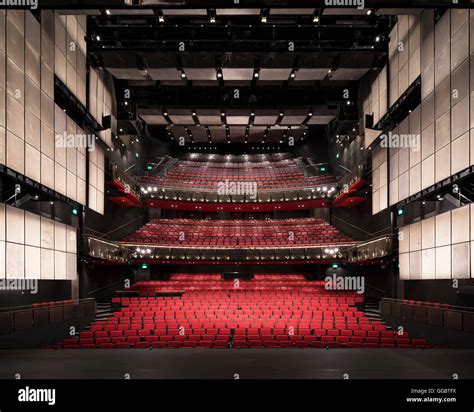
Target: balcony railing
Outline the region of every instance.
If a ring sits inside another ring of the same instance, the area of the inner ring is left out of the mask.
[[[320,200],[333,200],[337,191],[337,187],[335,183],[327,183],[329,184],[297,188],[259,189],[253,194],[232,194],[220,195],[217,189],[203,188],[183,188],[155,186],[152,184],[142,186],[142,197],[146,199],[153,200],[185,201],[192,202],[227,203],[260,203],[283,202],[297,201]]]
[[[371,260],[389,256],[392,254],[392,240],[393,240],[391,235],[387,235],[376,239],[364,242],[360,242],[347,250],[347,260],[349,263],[353,263]]]
[[[118,242],[112,242],[92,237],[85,237],[88,255],[92,257],[114,261],[120,263],[126,263],[143,260],[170,261],[213,261],[217,262],[234,261],[244,262],[249,261],[311,261],[315,260],[342,261],[347,261],[347,251],[354,246],[354,241],[342,244],[331,244],[316,246],[289,246],[261,248],[218,248],[171,246]]]

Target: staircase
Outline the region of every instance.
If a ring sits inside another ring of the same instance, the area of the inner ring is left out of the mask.
[[[109,300],[105,301],[97,302],[97,309],[95,321],[102,320],[104,320],[113,315],[113,312],[111,308],[111,300]]]
[[[371,320],[377,320],[375,321],[381,320],[379,304],[379,301],[372,299],[365,299],[364,306],[365,306],[364,311],[366,316]]]

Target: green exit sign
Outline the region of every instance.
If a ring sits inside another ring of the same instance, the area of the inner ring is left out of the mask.
[[[325,172],[326,170],[326,168],[325,167],[321,167],[320,170],[321,172]]]
[[[147,170],[149,171],[153,170],[153,166],[151,165],[147,165]]]
[[[149,265],[147,264],[142,264],[141,267],[141,269],[145,270],[149,268]]]
[[[338,264],[332,264],[332,268],[335,269],[337,269],[339,267]]]
[[[76,216],[80,213],[79,212],[78,209],[74,208],[72,210],[72,214]]]

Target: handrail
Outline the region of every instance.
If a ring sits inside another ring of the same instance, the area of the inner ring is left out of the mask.
[[[76,299],[78,300],[71,299],[67,301],[70,303],[63,303],[62,301],[56,302],[51,302],[51,305],[49,306],[33,308],[33,304],[27,305],[0,308],[0,312],[18,312],[35,309],[47,309],[49,308],[63,306],[72,305],[85,302],[88,301],[95,301],[95,299],[91,298],[87,298],[83,299]]]
[[[449,304],[449,307],[444,307],[440,306],[438,307],[430,305],[425,304],[430,302],[423,302],[417,301],[418,303],[417,304],[413,303],[408,303],[406,299],[383,298],[382,301],[386,301],[392,303],[398,303],[406,305],[408,305],[416,307],[420,307],[432,309],[437,309],[450,310],[458,312],[474,312],[474,307],[469,307],[454,305]]]
[[[365,284],[365,286],[380,293],[388,293],[385,290],[378,288],[369,284]]]
[[[120,226],[119,226],[112,230],[104,234],[107,236],[108,236],[112,233],[113,233],[122,228],[127,226],[132,223],[139,220],[139,219],[143,220],[145,217],[145,215],[142,215],[138,217]]]
[[[103,287],[95,289],[96,290],[90,291],[89,290],[88,295],[91,295],[96,293],[97,292],[108,289],[110,287],[118,284],[122,284],[123,282],[123,280],[119,280],[121,281],[117,281]]]
[[[367,235],[371,235],[371,233],[352,224],[336,216],[331,216],[331,220],[332,219],[336,218],[335,219],[340,221],[347,225],[352,227],[366,234]]]
[[[127,226],[132,223],[139,220],[140,219],[144,220],[146,217],[145,215],[142,215],[138,217],[129,221],[122,225],[117,227],[110,231],[105,233],[89,228],[85,227],[83,231],[92,232],[94,236],[100,239],[101,240],[112,240],[109,238],[110,234],[111,234],[122,228]],[[89,234],[85,233],[86,237],[87,236]]]
[[[335,247],[354,247],[359,242],[348,242],[336,244],[305,245],[292,246],[288,245],[279,247],[262,245],[258,247],[242,245],[242,248],[227,248],[215,247],[215,245],[207,247],[203,247],[172,245],[168,245],[148,243],[145,244],[136,242],[125,242],[117,241],[117,245],[134,248],[139,247],[165,249],[189,249],[204,250],[223,251],[230,250],[234,251],[245,250],[259,250],[300,249],[323,248],[323,249]]]
[[[318,188],[322,188],[326,186],[337,186],[338,182],[335,180],[328,182],[324,183],[320,183],[308,186],[292,186],[277,188],[266,189],[257,187],[257,192],[268,193],[284,193],[289,190],[306,190],[310,191]],[[166,186],[154,184],[150,182],[141,182],[139,186],[152,186],[157,187],[158,191],[170,190],[171,191],[177,191],[205,193],[217,194],[217,186],[215,190],[209,187],[187,188],[176,186]],[[253,183],[252,181],[244,182],[247,183]],[[154,192],[155,194],[158,192]]]

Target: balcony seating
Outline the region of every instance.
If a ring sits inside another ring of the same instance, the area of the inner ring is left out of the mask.
[[[297,245],[316,246],[334,245],[352,243],[353,241],[322,219],[306,218],[302,219],[268,220],[199,220],[187,219],[153,220],[125,238],[123,242],[162,246],[183,246],[201,248],[243,248],[252,247],[265,248],[288,247]]]
[[[256,274],[254,280],[223,280],[219,275],[211,274],[194,275],[190,274],[172,275],[170,281],[138,282],[131,289],[141,291],[141,297],[114,298],[114,302],[121,304],[121,309],[106,319],[94,322],[88,331],[80,332],[79,336],[62,340],[60,347],[67,349],[89,348],[206,348],[351,348],[430,348],[425,339],[411,339],[406,332],[401,334],[388,330],[382,322],[369,319],[355,305],[364,298],[352,291],[327,291],[323,282],[307,281],[302,275]],[[151,297],[152,292],[179,289],[185,292],[181,296]]]
[[[306,176],[303,169],[295,159],[285,159],[272,161],[265,160],[257,163],[247,162],[222,162],[186,160],[178,160],[169,168],[164,176],[149,175],[141,177],[140,182],[143,187],[151,186],[160,188],[191,189],[202,188],[216,191],[218,183],[227,180],[234,182],[256,182],[258,190],[266,190],[288,188],[294,189],[335,183],[335,177],[328,175]]]

